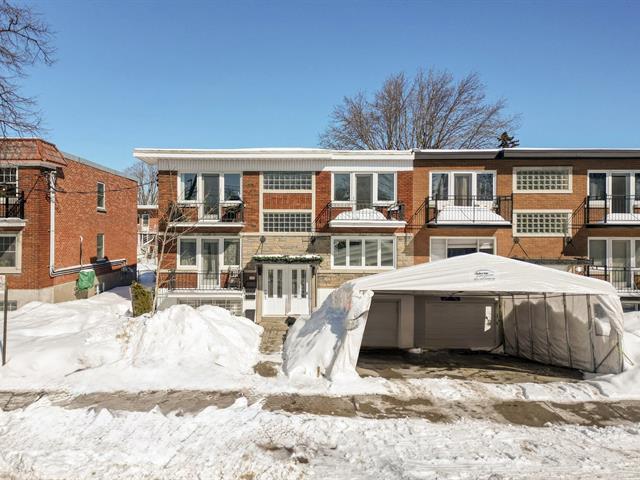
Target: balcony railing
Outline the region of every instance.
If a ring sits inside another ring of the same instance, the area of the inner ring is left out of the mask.
[[[15,195],[0,197],[0,218],[14,218],[23,219],[25,218],[24,213],[25,200],[23,192],[19,192]]]
[[[438,196],[428,197],[425,202],[426,210],[426,224],[459,225],[479,224],[486,225],[509,225],[512,221],[513,200],[511,196],[484,196],[480,195],[472,196],[453,195],[444,197]]]
[[[585,275],[594,278],[606,281],[612,284],[619,292],[626,293],[640,293],[640,268],[622,267],[614,267],[587,265],[585,269]]]
[[[364,202],[334,201],[328,203],[320,213],[316,219],[316,227],[320,229],[326,226],[327,224],[335,226],[345,225],[354,226],[362,225],[367,227],[372,225],[383,227],[387,224],[391,226],[395,226],[394,222],[403,222],[405,219],[405,207],[403,203],[395,203],[387,205],[376,205],[370,202]]]
[[[204,291],[231,290],[240,291],[243,287],[243,271],[239,269],[228,269],[226,270],[208,272],[202,271],[173,271],[160,273],[159,284],[161,289],[165,289],[169,291]]]
[[[586,197],[585,206],[585,223],[590,224],[640,224],[640,195],[591,195]]]
[[[169,206],[169,218],[171,222],[178,223],[196,223],[200,222],[215,223],[229,223],[238,224],[243,223],[244,213],[244,203],[235,202],[222,202],[213,204],[206,202],[196,202],[174,203]]]

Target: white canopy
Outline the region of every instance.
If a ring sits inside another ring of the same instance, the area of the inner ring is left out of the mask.
[[[348,282],[332,293],[310,318],[301,318],[291,327],[285,344],[283,368],[288,375],[316,375],[320,373],[330,378],[357,375],[355,370],[372,296],[379,293],[451,296],[491,296],[500,300],[497,322],[501,328],[505,353],[541,362],[596,372],[617,373],[623,369],[622,351],[623,311],[615,288],[607,282],[503,257],[481,253],[466,255],[377,274]]]

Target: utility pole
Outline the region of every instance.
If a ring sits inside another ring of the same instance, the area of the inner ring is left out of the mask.
[[[2,349],[2,366],[6,365],[7,339],[7,330],[8,308],[8,288],[6,279],[6,275],[0,275],[0,288],[4,289],[3,316],[3,326]]]

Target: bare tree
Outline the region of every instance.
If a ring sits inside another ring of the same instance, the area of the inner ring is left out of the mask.
[[[27,68],[41,62],[50,66],[53,62],[52,33],[49,28],[29,6],[13,6],[6,0],[0,0],[0,132],[5,138],[8,134],[27,135],[34,135],[39,133],[41,129],[41,115],[36,109],[36,100],[32,97],[24,96],[20,91],[18,84],[27,74]]]
[[[158,187],[157,180],[157,166],[148,164],[142,161],[138,161],[124,170],[126,173],[136,179],[138,183],[138,204],[145,205],[155,205],[157,202]]]
[[[471,73],[456,82],[451,72],[430,70],[427,74],[420,70],[411,81],[402,73],[393,75],[386,79],[381,88],[370,97],[361,92],[352,97],[345,97],[342,103],[334,108],[329,126],[320,137],[320,143],[327,148],[344,149],[412,149],[481,148],[494,147],[496,138],[502,131],[514,131],[517,127],[517,116],[505,114],[507,103],[501,98],[494,102],[487,100],[484,85],[476,73]]]

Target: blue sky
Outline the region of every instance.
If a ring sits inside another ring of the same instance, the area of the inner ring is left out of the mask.
[[[448,69],[458,77],[474,70],[482,76],[490,98],[507,97],[510,112],[522,114],[521,127],[516,134],[523,146],[640,147],[640,2],[590,1],[483,2],[311,1],[282,2],[252,1],[216,2],[194,1],[81,1],[50,0],[30,2],[56,30],[57,62],[52,68],[36,67],[24,84],[24,93],[37,96],[48,130],[47,137],[64,150],[121,169],[133,162],[133,147],[230,148],[264,146],[316,146],[334,105],[345,95],[375,90],[390,73],[432,67]]]

